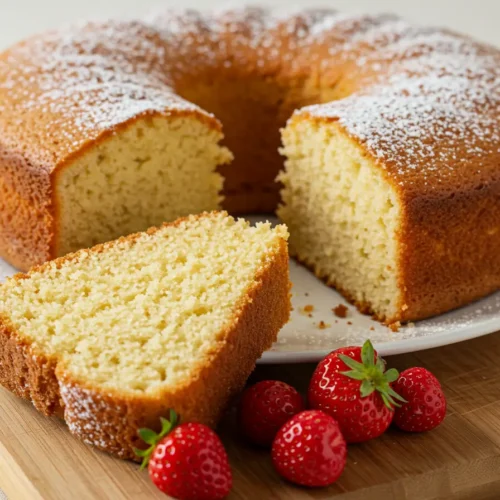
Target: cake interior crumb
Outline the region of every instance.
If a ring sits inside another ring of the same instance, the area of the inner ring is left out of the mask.
[[[201,216],[192,216],[171,225],[127,239],[121,239],[103,248],[83,251],[66,260],[49,262],[44,268],[36,268],[22,279],[10,279],[0,287],[0,316],[7,316],[22,342],[30,345],[33,350],[59,362],[72,379],[87,381],[89,385],[107,390],[118,390],[122,393],[156,393],[188,382],[195,366],[211,358],[225,341],[225,331],[234,323],[234,315],[239,313],[236,306],[254,285],[257,273],[273,258],[288,235],[285,226],[272,227],[268,222],[251,226],[244,219],[235,220],[220,212]]]

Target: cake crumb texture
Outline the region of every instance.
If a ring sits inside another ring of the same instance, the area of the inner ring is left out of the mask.
[[[290,240],[291,252],[313,269],[318,276],[324,278],[329,284],[349,292],[356,303],[361,304],[369,302],[382,318],[391,317],[397,312],[399,296],[396,268],[388,269],[386,264],[397,259],[396,233],[399,223],[399,209],[396,190],[385,181],[381,173],[351,138],[347,137],[336,123],[324,125],[306,120],[302,120],[292,126],[287,127],[283,133],[284,146],[283,153],[287,156],[286,169],[279,177],[284,186],[282,193],[283,203],[277,212],[281,219],[287,221],[291,236]]]
[[[388,324],[426,318],[472,302],[500,288],[500,148],[500,50],[443,28],[418,26],[390,14],[351,14],[328,9],[286,9],[247,7],[206,11],[161,9],[139,19],[79,23],[30,38],[0,54],[0,255],[21,270],[80,248],[191,213],[224,207],[233,213],[269,213],[275,210],[291,230],[291,253],[363,311]],[[281,128],[285,168],[278,152]]]
[[[181,219],[175,223],[124,238],[61,258],[10,279],[0,289],[0,335],[1,351],[0,381],[4,386],[32,402],[42,413],[63,415],[71,431],[85,441],[125,458],[133,458],[137,427],[157,424],[158,417],[175,408],[186,422],[193,420],[214,425],[231,396],[242,387],[260,355],[275,341],[278,331],[288,319],[290,308],[286,227],[260,223],[253,227],[243,220],[235,220],[224,213],[213,213]]]

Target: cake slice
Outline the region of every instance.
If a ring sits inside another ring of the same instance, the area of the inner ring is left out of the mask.
[[[233,219],[221,211],[180,219],[175,222],[51,261],[24,274],[19,274],[0,287],[0,382],[7,389],[32,402],[41,413],[63,417],[72,433],[84,441],[123,458],[134,458],[133,447],[138,445],[137,428],[158,426],[160,416],[168,416],[169,408],[174,408],[184,421],[197,421],[213,426],[232,395],[241,389],[259,357],[275,340],[280,329],[288,319],[290,309],[287,243],[288,234],[285,226],[271,227],[269,223],[260,223],[253,227],[246,221]]]

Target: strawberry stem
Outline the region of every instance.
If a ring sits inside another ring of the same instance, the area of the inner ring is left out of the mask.
[[[361,398],[367,397],[376,391],[380,396],[387,407],[391,409],[407,401],[394,391],[390,385],[392,382],[396,381],[399,376],[399,372],[393,368],[385,371],[386,365],[382,357],[376,357],[374,347],[369,339],[363,345],[361,351],[361,363],[348,356],[339,353],[339,358],[343,361],[350,370],[341,373],[346,376],[361,382],[360,389]]]
[[[147,428],[141,428],[138,430],[138,434],[144,442],[150,445],[147,449],[140,449],[134,448],[134,453],[139,457],[143,458],[141,465],[141,470],[145,468],[148,465],[151,455],[159,441],[174,429],[178,421],[178,416],[172,408],[169,412],[169,419],[160,416],[161,426],[161,430],[159,433]]]

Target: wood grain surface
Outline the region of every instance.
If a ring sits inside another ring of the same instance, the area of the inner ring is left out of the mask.
[[[364,444],[350,446],[347,467],[337,484],[327,489],[302,489],[285,483],[273,472],[268,452],[251,448],[240,440],[236,431],[234,408],[228,412],[219,429],[229,453],[234,475],[234,487],[230,499],[278,499],[293,500],[326,498],[383,500],[471,499],[475,500],[500,499],[500,332],[478,339],[450,346],[389,358],[389,363],[399,369],[419,365],[431,369],[442,382],[448,399],[449,412],[442,426],[428,434],[410,435],[392,429],[379,439]],[[10,500],[166,499],[150,482],[147,474],[132,463],[116,460],[81,443],[69,433],[63,422],[41,416],[27,403],[0,388],[0,487],[5,490]],[[304,392],[314,365],[258,366],[251,381],[269,378],[285,380]]]

